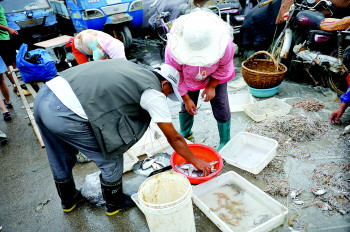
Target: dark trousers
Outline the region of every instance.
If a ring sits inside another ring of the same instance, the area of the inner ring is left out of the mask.
[[[215,96],[210,102],[212,109],[214,117],[218,122],[223,123],[227,122],[231,119],[231,115],[228,97],[227,87],[227,83],[222,83],[217,86],[215,90],[216,91],[216,95]],[[200,91],[199,90],[197,91],[188,91],[188,94],[195,104],[197,105],[199,95]],[[187,112],[184,101],[181,105],[181,109],[180,113],[187,113]]]

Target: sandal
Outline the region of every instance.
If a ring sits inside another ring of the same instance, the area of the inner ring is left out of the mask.
[[[13,107],[12,103],[6,103],[6,102],[4,99],[3,101],[7,109],[12,109]]]
[[[10,112],[5,112],[4,114],[3,112],[3,117],[4,121],[10,121],[12,118]]]

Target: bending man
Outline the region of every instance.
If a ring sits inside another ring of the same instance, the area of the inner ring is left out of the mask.
[[[176,101],[181,101],[181,97],[177,89],[179,78],[178,72],[170,66],[165,64],[152,72],[124,59],[111,59],[86,63],[67,70],[48,82],[39,91],[34,104],[34,115],[44,141],[51,169],[64,212],[68,212],[74,209],[77,203],[82,200],[81,194],[75,187],[72,170],[76,162],[76,154],[80,151],[93,161],[101,171],[100,178],[103,196],[106,202],[106,215],[114,215],[122,209],[133,205],[131,198],[122,192],[123,153],[139,140],[147,129],[151,120],[157,123],[172,147],[189,162],[193,163],[196,168],[203,171],[205,175],[210,174],[210,165],[194,156],[189,149],[184,139],[175,129],[171,121],[171,116],[166,101],[166,97]],[[97,77],[103,75],[103,81]]]

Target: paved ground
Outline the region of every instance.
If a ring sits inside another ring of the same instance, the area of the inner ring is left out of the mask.
[[[14,119],[10,122],[0,121],[0,129],[8,135],[9,141],[7,145],[0,148],[0,225],[3,231],[55,231],[149,231],[144,215],[137,207],[126,210],[112,217],[107,217],[103,207],[98,207],[90,203],[85,203],[74,211],[68,214],[63,214],[52,178],[44,149],[39,146],[22,105],[20,98],[12,94],[14,108],[11,112]],[[274,231],[350,231],[350,220],[348,212],[344,214],[334,211],[323,211],[315,205],[304,207],[310,203],[315,201],[315,196],[310,195],[310,188],[315,186],[315,180],[311,178],[315,170],[319,167],[323,168],[325,164],[349,164],[349,149],[341,138],[337,138],[343,129],[350,121],[349,111],[344,115],[342,124],[330,126],[329,132],[314,141],[297,143],[311,156],[302,158],[297,156],[287,155],[280,167],[284,170],[283,175],[289,183],[289,190],[302,189],[303,193],[298,197],[306,203],[302,205],[293,204],[290,197],[278,195],[272,197],[288,207],[290,212],[285,223]],[[293,108],[290,114],[301,113],[307,115],[312,114],[319,119],[321,123],[327,124],[329,114],[339,106],[339,102],[335,100],[330,92],[320,90],[311,86],[284,81],[276,97],[284,100],[289,104],[305,98],[314,98],[324,103],[325,107],[322,111],[315,113],[309,113]],[[216,123],[212,116],[209,106],[204,104],[195,121],[194,132],[198,142],[215,147],[218,142]],[[137,40],[130,57],[144,57],[143,63],[154,66],[160,63],[158,48],[156,44],[142,40]],[[269,186],[261,177],[269,171],[273,172],[274,167],[269,167],[264,170],[261,175],[254,176],[226,163],[222,173],[232,170],[238,173],[255,185],[264,190]],[[232,113],[231,137],[249,127],[258,125],[242,112]],[[195,222],[197,231],[221,231],[194,205]],[[82,187],[86,175],[98,170],[92,162],[87,164],[77,164],[74,170],[74,174],[77,186]],[[127,192],[136,192],[139,186],[146,178],[131,172],[124,174],[124,185]],[[176,103],[169,102],[175,125],[178,129],[177,113],[180,106]],[[236,90],[232,80],[229,90],[231,94],[245,90]],[[344,186],[345,195],[349,196],[349,185],[348,180]],[[349,175],[349,169],[345,169],[339,177]],[[240,66],[240,61],[235,59],[236,68]],[[349,197],[344,199],[349,202]],[[290,217],[295,217],[294,222]]]

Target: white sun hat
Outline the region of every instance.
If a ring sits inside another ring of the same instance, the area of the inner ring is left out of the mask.
[[[168,94],[168,98],[174,101],[178,101],[182,102],[183,101],[181,96],[178,90],[178,86],[180,78],[180,75],[178,71],[173,67],[167,64],[163,64],[158,68],[157,68],[153,70],[158,73],[167,80],[171,83],[173,90],[173,94],[172,92],[169,96]]]
[[[185,15],[181,16],[175,20],[168,35],[168,45],[175,60],[180,64],[184,64],[192,66],[210,66],[218,62],[224,55],[228,42],[233,40],[233,32],[232,27],[218,16],[210,11],[210,10],[198,8]]]

